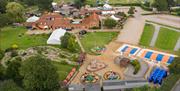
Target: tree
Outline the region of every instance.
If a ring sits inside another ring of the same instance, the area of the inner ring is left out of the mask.
[[[40,8],[38,9],[45,10],[50,10],[51,8],[51,2],[52,4],[53,0],[37,0],[34,2],[38,4],[36,5]]]
[[[180,74],[180,60],[179,62],[180,58],[180,57],[176,57],[172,63],[169,67],[170,71],[171,72],[175,74]]]
[[[0,0],[0,13],[5,13],[6,10],[7,0]]]
[[[66,48],[67,48],[68,44],[68,40],[71,35],[69,34],[71,33],[66,32],[64,36],[61,37],[61,47]]]
[[[157,8],[158,11],[164,11],[168,10],[168,5],[167,0],[155,0],[153,4],[151,5],[156,8]]]
[[[23,0],[23,2],[29,6],[36,5],[37,4],[37,0]]]
[[[116,26],[117,24],[118,23],[114,20],[110,18],[108,18],[104,21],[104,25],[108,28],[112,28]]]
[[[29,91],[53,91],[57,89],[58,89],[59,86],[58,81],[58,75],[56,71],[56,68],[51,64],[51,60],[44,58],[41,56],[33,56],[29,58],[30,59],[25,60],[21,68],[20,69],[20,74],[24,77],[23,82],[23,84],[26,90]]]
[[[5,68],[0,64],[0,80],[4,80],[4,72]]]
[[[72,52],[76,52],[78,48],[77,44],[75,40],[75,38],[76,37],[72,36],[68,39],[68,44],[67,49],[68,49]]]
[[[135,8],[136,7],[130,7],[128,13],[129,14],[132,16],[133,16]]]
[[[24,19],[24,15],[23,17],[24,13],[24,8],[21,4],[14,2],[9,2],[6,6],[6,11],[9,16],[12,17],[14,23],[15,22],[22,22]]]
[[[10,17],[6,14],[0,14],[0,22],[1,20],[0,24],[0,28],[6,26],[10,24],[12,24],[12,22],[11,17]]]
[[[0,61],[4,56],[4,51],[0,49]]]
[[[86,0],[74,0],[74,3],[76,7],[80,9],[81,7],[85,5]]]
[[[21,85],[22,79],[23,77],[20,75],[19,70],[20,66],[21,68],[21,59],[22,58],[18,57],[8,63],[6,71],[6,76],[8,79],[12,79],[19,85]]]
[[[6,80],[2,82],[0,82],[0,91],[23,91],[23,89],[18,86],[13,80]]]

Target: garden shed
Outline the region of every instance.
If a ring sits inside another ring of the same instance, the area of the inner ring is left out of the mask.
[[[61,43],[60,37],[61,39],[62,35],[63,37],[66,32],[66,30],[65,30],[61,28],[59,29],[54,30],[47,41],[47,44],[61,44],[60,41]]]

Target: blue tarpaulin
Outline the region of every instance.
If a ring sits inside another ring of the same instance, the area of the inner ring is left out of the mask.
[[[159,54],[158,54],[156,58],[157,61],[162,61],[162,59],[164,56],[165,55]]]
[[[137,50],[137,48],[133,48],[130,52],[130,54],[134,54]]]
[[[154,52],[147,52],[145,56],[145,58],[151,59],[150,58],[153,53]]]
[[[126,46],[120,51],[125,52],[128,47],[129,46]]]
[[[167,63],[171,64],[173,62],[174,58],[175,57],[170,56]]]

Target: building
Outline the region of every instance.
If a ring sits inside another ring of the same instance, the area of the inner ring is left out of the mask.
[[[91,15],[86,18],[85,18],[80,21],[82,22],[76,23],[75,24],[71,22],[73,21],[68,18],[66,18],[57,13],[51,13],[45,14],[40,17],[40,19],[35,22],[33,22],[31,26],[32,26],[33,29],[46,30],[46,29],[50,30],[54,30],[59,28],[68,29],[87,29],[95,27],[99,27],[100,21],[99,15],[97,15],[94,11]]]

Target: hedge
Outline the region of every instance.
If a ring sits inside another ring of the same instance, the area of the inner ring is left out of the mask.
[[[134,70],[133,74],[137,74],[141,67],[141,66],[138,60],[133,60],[131,63],[131,65],[133,65],[135,70]]]
[[[144,5],[145,4],[141,4],[141,8],[147,11],[152,11],[153,9]]]

